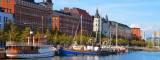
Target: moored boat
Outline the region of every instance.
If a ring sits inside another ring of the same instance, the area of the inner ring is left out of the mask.
[[[112,46],[108,47],[103,47],[101,51],[106,52],[108,52],[108,54],[119,54],[128,52],[128,49],[124,48],[126,47],[120,46]]]
[[[107,54],[107,52],[102,52],[101,49],[102,48],[90,46],[71,46],[72,48],[71,49],[61,48],[59,50],[59,55],[62,56],[71,56],[84,55],[100,55]]]
[[[19,44],[21,45],[15,44],[10,44],[6,46],[6,56],[9,58],[35,58],[46,57],[50,57],[55,55],[56,48],[53,47],[49,45],[29,45]]]

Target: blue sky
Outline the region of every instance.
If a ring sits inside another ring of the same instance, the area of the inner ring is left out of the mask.
[[[119,22],[125,24],[127,24],[129,26],[138,26],[144,31],[150,32],[155,31],[160,31],[160,0],[53,0],[54,6],[54,10],[64,9],[62,8],[67,7],[76,7],[81,8],[86,10],[92,15],[96,14],[95,13],[96,8],[98,8],[100,11],[101,16],[105,16],[107,14],[110,20]],[[43,1],[41,0],[35,0],[38,2]]]

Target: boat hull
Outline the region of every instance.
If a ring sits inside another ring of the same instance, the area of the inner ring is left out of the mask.
[[[59,49],[58,55],[59,54],[61,56],[71,56],[84,55],[97,55],[104,56],[108,55],[117,54],[119,52],[113,51],[104,51],[90,52],[79,52],[71,50]],[[123,52],[122,52],[120,53],[125,53]]]
[[[33,54],[7,54],[5,55],[9,58],[40,58],[47,57],[51,57],[55,55],[55,52],[45,52],[47,53],[43,53]]]
[[[98,55],[100,53],[96,52],[79,52],[71,50],[68,50],[60,49],[58,53],[60,56],[70,56],[83,55]]]

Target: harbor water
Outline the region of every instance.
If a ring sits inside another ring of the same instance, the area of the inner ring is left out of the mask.
[[[57,56],[45,58],[41,58],[27,59],[0,59],[3,60],[160,60],[160,52],[153,52],[141,51],[138,51],[134,52],[130,52],[122,54],[115,55],[103,56],[61,56],[63,57]]]

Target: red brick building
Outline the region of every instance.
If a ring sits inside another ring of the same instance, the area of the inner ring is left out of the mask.
[[[141,39],[141,29],[139,28],[131,28],[131,30],[133,37],[137,39]]]
[[[80,17],[75,15],[70,15],[72,14],[65,13],[61,11],[54,11],[52,18],[52,26],[53,30],[56,29],[58,29],[60,32],[69,34],[70,35],[75,35],[75,32],[78,31],[80,24],[79,26],[80,22]]]
[[[55,11],[57,12],[53,13],[52,20],[52,25],[53,29],[58,28],[58,29],[60,32],[64,32],[68,34],[73,35],[76,33],[80,32],[81,28],[80,25],[81,27],[80,22],[81,24],[81,15],[82,15],[82,28],[83,34],[88,35],[90,35],[92,31],[92,27],[93,23],[92,18],[86,11],[78,8],[71,8],[73,9],[68,8],[64,8],[64,10],[62,11]]]
[[[43,2],[39,3],[34,2],[34,0],[1,0],[0,3],[0,7],[5,8],[6,8],[5,11],[6,12],[11,13],[13,14],[15,19],[14,20],[15,23],[20,26],[23,26],[27,24],[28,25],[34,27],[42,28],[43,25],[44,28],[48,28],[46,27],[51,26],[51,25],[50,21],[51,22],[52,6],[53,5],[52,0],[44,0]]]

